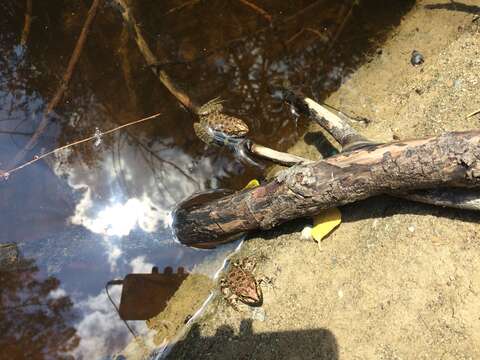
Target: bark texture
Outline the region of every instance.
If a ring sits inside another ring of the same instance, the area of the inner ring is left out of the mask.
[[[480,187],[480,131],[446,133],[439,137],[380,145],[343,154],[310,164],[295,166],[281,172],[271,181],[257,188],[242,191],[202,204],[187,208],[180,205],[175,212],[174,226],[178,239],[187,246],[201,243],[225,241],[227,236],[254,229],[268,229],[283,222],[300,217],[313,215],[324,209],[353,202],[383,193],[396,193],[410,190],[443,187]]]

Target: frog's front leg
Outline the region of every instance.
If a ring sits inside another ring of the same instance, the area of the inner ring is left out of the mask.
[[[221,280],[220,289],[222,294],[227,304],[231,306],[234,310],[239,311],[238,302],[239,299],[237,295],[231,291],[228,285],[224,279]]]
[[[223,110],[223,104],[222,106],[223,101],[218,97],[217,97],[202,105],[198,110],[198,115],[203,116],[216,112],[222,112]]]
[[[266,288],[275,289],[274,282],[274,280],[270,277],[263,275],[259,275],[257,278],[257,286],[259,289],[260,292],[262,288]]]

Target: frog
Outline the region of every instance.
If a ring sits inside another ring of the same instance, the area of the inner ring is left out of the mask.
[[[218,97],[209,101],[200,107],[197,112],[199,120],[193,124],[194,131],[198,138],[208,145],[215,145],[220,146],[231,145],[235,145],[246,139],[246,136],[250,129],[244,121],[236,117],[228,115],[224,113],[223,101]]]
[[[249,258],[244,258],[244,259],[233,262],[225,277],[220,280],[220,289],[226,301],[231,307],[237,311],[239,311],[239,302],[240,302],[253,307],[260,307],[263,303],[263,296],[259,281],[257,281],[253,274],[256,264],[256,260]]]

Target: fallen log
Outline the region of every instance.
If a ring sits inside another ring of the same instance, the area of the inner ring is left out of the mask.
[[[444,187],[480,187],[480,130],[466,132],[452,132],[436,137],[418,140],[402,141],[379,145],[340,154],[314,163],[294,166],[281,172],[272,180],[256,188],[242,191],[202,204],[187,208],[180,205],[174,213],[174,229],[178,240],[184,244],[189,245],[223,241],[228,236],[256,229],[268,229],[283,222],[300,217],[312,216],[324,209],[342,205],[385,193],[401,193],[411,190]]]
[[[364,137],[360,134],[343,118],[311,99],[289,90],[284,90],[284,98],[287,103],[294,107],[296,112],[316,122],[324,129],[339,143],[342,148],[342,152],[346,152],[361,148],[364,148],[381,144],[372,141]],[[414,201],[439,206],[480,211],[480,191],[473,189],[437,188],[439,189],[428,189],[413,191],[406,193],[401,193],[389,194],[399,197]],[[342,113],[342,117],[348,117]]]

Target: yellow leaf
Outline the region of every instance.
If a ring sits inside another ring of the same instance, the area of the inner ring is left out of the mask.
[[[325,237],[341,223],[341,211],[337,208],[331,208],[321,212],[313,218],[314,221],[314,225],[311,231],[311,235],[313,239],[319,242]]]
[[[245,189],[251,189],[259,186],[260,184],[258,180],[256,179],[254,179],[250,181],[244,188]]]

